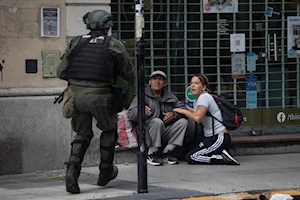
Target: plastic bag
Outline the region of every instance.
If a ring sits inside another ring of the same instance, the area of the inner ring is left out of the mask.
[[[133,148],[138,146],[137,140],[136,129],[133,122],[130,121],[128,117],[127,110],[123,110],[117,114],[117,129],[118,137],[117,142],[120,147]]]

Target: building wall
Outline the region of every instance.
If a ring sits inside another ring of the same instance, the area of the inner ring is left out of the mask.
[[[66,86],[66,82],[54,77],[43,77],[43,64],[42,51],[49,50],[59,50],[62,55],[66,46],[67,39],[77,35],[87,33],[87,31],[81,17],[87,12],[96,9],[104,9],[110,12],[109,1],[105,1],[87,0],[83,1],[69,0],[65,1],[57,0],[1,0],[0,5],[0,63],[3,68],[1,72],[0,91],[0,119],[1,123],[0,136],[0,175],[33,172],[47,170],[60,169],[64,168],[64,162],[68,160],[70,149],[70,144],[75,133],[71,131],[70,120],[64,119],[61,114],[61,106],[57,104],[53,105],[54,97],[61,93]],[[49,7],[60,8],[60,36],[54,38],[41,36],[41,7]],[[84,161],[82,165],[91,166],[99,165],[99,137],[101,132],[94,127],[95,135]],[[25,59],[37,59],[37,73],[25,73]]]
[[[5,0],[0,2],[0,28],[1,26],[0,39],[1,43],[0,50],[0,59],[3,67],[2,74],[1,88],[20,87],[49,87],[63,85],[63,82],[55,78],[42,78],[42,58],[41,53],[45,50],[58,50],[63,51],[65,47],[65,39],[66,33],[65,28],[65,20],[66,16],[65,9],[65,5],[64,1],[56,0],[50,1],[45,0],[41,1],[31,0],[26,1],[18,0],[11,1]],[[59,7],[61,18],[60,22],[61,26],[60,33],[60,37],[56,38],[41,37],[40,30],[41,21],[40,18],[40,11],[41,7]],[[38,67],[37,73],[25,73],[25,59],[37,59]]]
[[[61,107],[57,104],[53,105],[54,97],[61,93],[66,86],[66,82],[54,77],[43,77],[43,70],[44,62],[42,56],[42,51],[49,50],[58,50],[62,55],[66,46],[66,42],[74,36],[88,32],[82,21],[82,17],[86,12],[96,9],[103,9],[110,11],[110,0],[36,0],[1,0],[0,5],[0,63],[3,68],[0,75],[0,121],[1,125],[0,134],[0,175],[7,174],[23,173],[65,168],[63,163],[69,158],[70,144],[75,133],[71,129],[69,120],[63,118],[61,114]],[[277,133],[282,134],[299,132],[299,127],[296,120],[286,126],[274,126],[267,121],[276,120],[274,110],[270,110],[270,115],[261,109],[254,112],[250,111],[245,112],[247,120],[241,128],[231,134],[234,135],[248,135],[250,130],[259,131],[263,130],[267,134]],[[51,7],[60,8],[60,36],[56,38],[41,37],[41,20],[40,11],[41,7]],[[99,138],[101,131],[94,127],[95,135],[83,163],[86,166],[94,166],[99,164]],[[25,59],[37,59],[37,73],[25,73]],[[131,37],[125,44],[129,49],[134,58],[134,41]],[[128,30],[123,31],[121,23],[118,23],[118,33],[114,30],[117,37],[123,40],[121,34],[127,34]],[[132,7],[128,4],[130,15],[133,19]],[[134,21],[124,21],[129,25],[133,25]],[[119,11],[114,14],[119,15],[123,13]],[[130,29],[132,35],[134,35],[134,29]],[[176,77],[176,72],[171,74]],[[292,113],[299,111],[294,109]],[[182,69],[181,63],[178,68]],[[169,23],[158,23],[163,25]],[[155,66],[150,66],[149,69]]]

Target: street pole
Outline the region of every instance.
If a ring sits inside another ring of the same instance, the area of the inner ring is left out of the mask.
[[[138,133],[138,152],[137,156],[138,166],[138,193],[148,193],[147,184],[147,167],[146,158],[147,152],[146,152],[145,129],[145,92],[144,88],[145,82],[144,61],[145,53],[144,30],[144,0],[136,0],[135,8],[135,17],[136,33],[135,31],[136,41],[137,70],[138,90],[138,125],[137,129]]]

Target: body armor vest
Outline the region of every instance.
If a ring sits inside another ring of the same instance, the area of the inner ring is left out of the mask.
[[[71,63],[68,67],[68,79],[76,79],[91,80],[109,83],[114,84],[115,78],[115,72],[112,55],[109,53],[108,48],[110,37],[104,36],[99,36],[92,39],[88,36],[90,35],[86,35],[81,38],[79,42],[70,55],[71,55]],[[78,51],[76,55],[72,55],[73,51]],[[85,43],[83,42],[87,43],[81,46],[80,44]],[[81,48],[78,50],[75,48]],[[85,40],[89,40],[89,42],[88,42]]]

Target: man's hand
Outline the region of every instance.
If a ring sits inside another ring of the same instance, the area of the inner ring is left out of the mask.
[[[151,108],[147,106],[145,106],[145,114],[146,116],[150,116],[151,114]]]
[[[167,124],[172,122],[174,118],[174,113],[172,112],[169,112],[165,113],[165,115],[163,119],[164,123]]]

